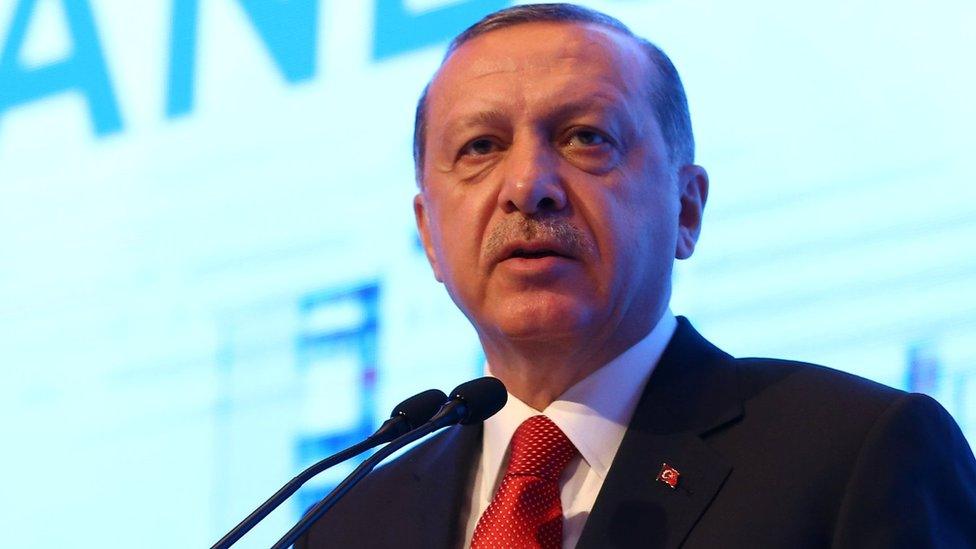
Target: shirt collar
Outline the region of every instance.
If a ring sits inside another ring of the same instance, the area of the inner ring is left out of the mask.
[[[566,435],[579,451],[582,458],[601,479],[605,478],[645,385],[677,326],[675,317],[668,308],[652,330],[640,341],[602,367],[567,390],[543,411]],[[483,452],[482,456],[486,482],[494,484],[507,452],[509,442],[518,426],[525,420],[540,413],[509,393],[507,403],[498,413],[484,422]],[[490,375],[490,366],[486,364],[486,369]]]

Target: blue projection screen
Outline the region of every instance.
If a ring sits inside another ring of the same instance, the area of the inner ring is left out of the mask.
[[[0,437],[1,539],[4,546],[207,547],[303,467],[369,433],[401,398],[427,387],[448,388],[479,373],[484,360],[473,331],[433,278],[417,240],[410,203],[415,190],[410,152],[414,103],[454,33],[505,3],[493,0],[392,0],[329,2],[314,0],[0,0]],[[705,335],[733,354],[784,357],[817,362],[938,398],[976,441],[976,182],[973,175],[976,4],[967,0],[918,2],[628,1],[586,2],[617,17],[668,51],[684,78],[699,146],[698,162],[708,168],[712,184],[701,243],[694,257],[678,266],[672,310],[688,316]],[[241,547],[268,547],[309,505],[348,471],[339,467],[301,492],[240,543]]]

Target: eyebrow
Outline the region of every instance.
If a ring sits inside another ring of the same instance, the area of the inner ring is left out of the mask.
[[[486,125],[492,126],[495,125],[501,125],[507,118],[502,111],[495,109],[489,109],[466,114],[453,120],[449,121],[445,130],[445,135],[452,135],[460,130],[475,126]]]
[[[616,118],[627,109],[622,109],[621,105],[626,103],[626,98],[621,94],[608,91],[601,91],[578,99],[572,99],[556,106],[543,114],[543,118],[548,121],[564,119],[582,115],[595,113]],[[448,141],[454,136],[466,129],[483,126],[505,126],[510,124],[509,116],[501,109],[490,107],[483,110],[473,111],[462,115],[447,122],[443,135],[443,141]]]
[[[566,118],[585,113],[597,111],[601,113],[614,112],[619,110],[618,104],[623,101],[623,98],[612,97],[608,94],[598,94],[587,98],[568,102],[557,106],[545,113],[544,118],[549,119]],[[509,117],[500,110],[494,108],[465,114],[449,122],[445,131],[449,134],[462,129],[482,125],[501,125],[507,123]]]

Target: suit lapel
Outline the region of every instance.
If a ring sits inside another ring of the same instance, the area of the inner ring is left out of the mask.
[[[469,506],[467,488],[471,483],[481,443],[482,424],[452,427],[428,447],[429,453],[417,460],[409,473],[420,495],[417,502],[409,502],[408,509],[402,509],[404,535],[398,547],[423,549],[459,547],[462,542],[459,517],[467,515],[462,511]]]
[[[681,544],[721,487],[732,467],[703,441],[703,435],[738,418],[742,413],[734,364],[729,356],[711,345],[692,328],[686,319],[679,317],[679,325],[646,387],[577,545],[581,549],[611,547],[674,548]],[[678,471],[678,482],[674,488],[656,479],[665,463]]]

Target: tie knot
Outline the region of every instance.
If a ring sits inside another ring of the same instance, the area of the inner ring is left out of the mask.
[[[524,421],[516,430],[512,439],[510,460],[506,475],[524,475],[535,476],[556,482],[565,468],[577,453],[577,449],[561,430],[545,415],[536,415]]]

